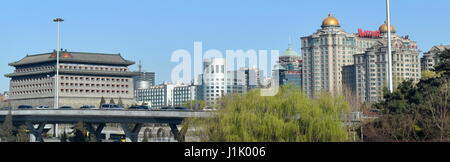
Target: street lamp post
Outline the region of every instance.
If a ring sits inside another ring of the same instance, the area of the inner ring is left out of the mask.
[[[393,93],[393,71],[392,66],[393,68],[392,57],[392,53],[391,36],[391,23],[390,6],[390,0],[386,0],[387,24],[386,23],[387,27],[388,33],[387,31],[388,51],[388,79],[389,89],[390,93]]]
[[[57,23],[57,47],[56,52],[57,50],[56,57],[56,66],[55,83],[55,90],[54,107],[55,109],[59,108],[59,64],[60,46],[60,23],[64,21],[65,20],[61,18],[57,18],[53,20],[53,21]]]
[[[57,39],[56,58],[56,64],[55,83],[55,87],[54,91],[55,93],[54,102],[54,109],[58,109],[59,107],[59,64],[60,46],[60,23],[64,21],[65,20],[61,18],[57,18],[53,20],[53,21],[57,23]],[[59,135],[58,124],[55,124],[54,127],[54,135],[55,137],[59,137]]]

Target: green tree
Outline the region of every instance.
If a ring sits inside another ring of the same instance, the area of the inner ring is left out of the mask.
[[[19,128],[18,133],[17,131],[16,142],[29,142],[30,140],[28,132],[29,132],[26,126],[25,125],[21,125]]]
[[[364,138],[373,141],[396,141],[400,142],[409,141],[448,141],[450,136],[449,134],[450,130],[450,105],[450,90],[449,86],[450,75],[446,75],[448,64],[450,65],[450,53],[448,52],[439,55],[443,57],[441,64],[437,67],[435,71],[438,75],[431,77],[425,77],[416,84],[412,81],[406,81],[400,84],[398,88],[392,93],[385,92],[384,100],[374,105],[378,109],[382,110],[381,115],[378,119],[365,125],[366,132],[371,132]]]
[[[111,104],[115,104],[115,102],[113,98],[111,98],[109,103]]]
[[[123,102],[121,97],[120,96],[118,100],[118,104],[120,107],[124,107]]]
[[[104,104],[106,104],[106,101],[104,97],[102,95],[101,99],[99,107],[100,107]]]
[[[343,96],[334,97],[331,94],[323,93],[315,99],[310,99],[305,95],[301,89],[290,86],[283,86],[276,96],[268,97],[261,96],[259,90],[253,90],[244,95],[232,95],[225,97],[219,105],[221,106],[219,111],[214,118],[200,119],[189,119],[182,125],[190,125],[195,131],[193,133],[200,136],[202,141],[225,142],[331,142],[350,141],[349,133],[342,119],[343,114],[349,113],[350,107]]]
[[[8,115],[5,117],[4,122],[2,125],[0,133],[1,133],[1,135],[2,141],[7,142],[15,142],[16,140],[16,139],[13,133],[15,130],[13,123],[13,119],[11,111],[11,109],[10,108]]]
[[[450,76],[450,49],[447,49],[445,50],[439,54],[438,54],[440,61],[440,63],[434,68],[436,72],[437,72],[444,75],[449,76]]]
[[[421,76],[423,77],[421,78],[425,80],[437,77],[438,75],[436,72],[432,71],[431,71],[425,70],[427,71],[422,71]]]

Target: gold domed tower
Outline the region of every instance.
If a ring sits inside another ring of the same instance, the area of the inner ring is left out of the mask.
[[[338,19],[336,18],[330,13],[327,18],[324,19],[321,27],[323,28],[326,27],[340,27],[340,24]]]
[[[387,33],[388,31],[388,27],[387,23],[383,23],[385,24],[382,24],[379,28],[380,33]],[[396,33],[396,31],[393,25],[391,23],[390,31],[391,29],[391,33]]]

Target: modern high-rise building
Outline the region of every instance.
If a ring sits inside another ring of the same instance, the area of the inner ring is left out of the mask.
[[[167,106],[183,106],[186,102],[196,100],[202,100],[202,91],[201,86],[197,85],[189,84],[167,84],[166,83],[159,85],[155,86],[151,86],[146,89],[136,89],[135,92],[136,100],[140,102],[144,102],[149,104],[153,108],[161,108]]]
[[[303,63],[303,61],[300,55],[291,48],[290,44],[289,42],[288,49],[279,57],[279,61],[276,70],[275,68],[275,73],[277,73],[278,77],[278,81],[279,85],[283,85],[290,84],[294,85],[300,88],[303,86],[302,79],[303,67],[302,69]]]
[[[139,75],[133,77],[134,87],[134,89],[144,89],[149,86],[154,86],[155,84],[155,73],[153,72],[148,72],[138,71]]]
[[[232,71],[227,71],[226,78],[226,94],[243,94],[247,93],[248,90],[246,84],[247,80],[246,79],[246,75],[245,71],[239,70],[234,70]]]
[[[440,59],[438,55],[440,53],[447,49],[450,49],[450,45],[441,45],[437,46],[433,46],[428,52],[424,53],[423,57],[421,59],[421,67],[422,71],[430,70],[434,70],[434,67],[440,63]]]
[[[358,34],[353,34],[345,32],[341,27],[339,20],[329,13],[328,17],[323,20],[321,28],[315,33],[309,36],[301,37],[302,48],[301,49],[303,60],[303,88],[311,98],[320,91],[326,91],[334,93],[340,93],[342,89],[342,71],[344,66],[353,64],[353,55],[365,52],[367,48],[372,47],[379,38],[378,33],[374,32],[367,35],[368,32],[358,32]]]
[[[250,90],[256,88],[260,88],[263,80],[263,71],[256,68],[248,68],[242,67],[238,70],[227,70],[227,66],[225,58],[213,58],[211,59],[205,59],[203,65],[203,74],[199,75],[200,85],[202,86],[203,92],[203,100],[205,100],[207,104],[212,105],[216,104],[219,99],[228,94],[245,94]]]
[[[218,99],[219,99],[226,95],[227,91],[227,83],[226,60],[223,58],[212,58],[210,59],[205,59],[203,63],[203,69],[202,80],[201,80],[203,88],[203,93],[204,97],[203,98],[206,102],[207,104],[212,105],[216,104]]]
[[[244,94],[253,89],[257,88],[261,88],[261,82],[263,79],[263,71],[257,68],[247,68],[243,67],[238,70],[228,71],[227,72],[227,77],[226,75],[227,80],[226,85],[227,83],[227,94]]]
[[[344,85],[355,93],[361,101],[372,102],[377,102],[381,100],[383,96],[383,88],[387,88],[388,75],[387,70],[388,70],[387,41],[387,25],[383,24],[379,29],[382,39],[377,41],[373,47],[367,49],[367,51],[361,54],[354,55],[354,65],[345,66],[343,71]],[[407,37],[402,37],[396,34],[395,27],[391,26],[392,36],[393,80],[395,88],[402,82],[407,80],[411,80],[415,82],[419,81],[421,77],[421,70],[420,66],[419,53],[416,42],[411,40]]]
[[[257,68],[240,68],[239,71],[242,71],[244,74],[244,78],[245,82],[244,85],[246,86],[247,90],[248,91],[252,89],[259,88],[261,88],[261,86],[263,79],[264,75],[263,70],[261,70]]]
[[[66,50],[60,52],[59,105],[66,106],[79,107],[83,105],[98,105],[102,97],[107,99],[112,98],[117,101],[120,97],[125,105],[130,105],[135,102],[133,95],[133,82],[132,78],[138,74],[129,70],[127,67],[135,63],[125,59],[119,54],[109,54],[70,52]],[[8,64],[16,68],[13,73],[4,75],[11,78],[9,96],[9,101],[13,107],[20,105],[27,105],[36,106],[43,105],[54,106],[55,89],[56,59],[56,51],[55,52],[32,55],[28,55],[24,58],[18,61]]]

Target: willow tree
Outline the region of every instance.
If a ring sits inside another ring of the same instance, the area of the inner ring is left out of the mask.
[[[6,142],[15,142],[16,140],[16,139],[13,133],[15,130],[15,128],[13,124],[13,119],[11,111],[11,108],[8,113],[5,117],[4,122],[1,127],[0,131],[0,135],[1,141]]]
[[[231,95],[224,98],[221,102],[220,107],[214,118],[202,119],[195,119],[185,120],[193,129],[192,135],[199,137],[202,141],[223,142],[335,142],[348,141],[351,139],[343,121],[343,114],[349,112],[350,108],[344,97],[335,97],[329,94],[323,93],[315,99],[310,99],[299,89],[292,86],[286,86],[281,88],[279,92],[276,96],[268,97],[261,96],[259,90],[253,90],[244,95]]]
[[[30,140],[28,132],[29,132],[29,131],[25,125],[21,125],[19,128],[18,132],[16,136],[16,142],[29,142]]]

